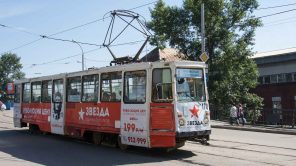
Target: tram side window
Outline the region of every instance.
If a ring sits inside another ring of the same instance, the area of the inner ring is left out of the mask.
[[[15,91],[14,102],[16,103],[20,103],[20,97],[21,85],[15,85]]]
[[[42,96],[41,94],[42,98],[42,102],[46,103],[51,102],[52,88],[52,81],[43,81],[42,84]]]
[[[61,79],[59,80],[54,80],[53,83],[53,102],[62,102],[63,100],[64,89],[63,84],[63,80]]]
[[[114,72],[110,73],[105,73],[101,74],[101,101],[121,101],[121,89],[122,77],[121,72]]]
[[[78,77],[68,78],[67,85],[67,101],[70,102],[80,102],[81,98],[81,78],[80,76]]]
[[[146,99],[146,71],[133,71],[129,72],[125,72],[124,83],[124,102],[127,103],[145,103]]]
[[[41,101],[41,82],[33,82],[31,85],[31,92],[32,90],[31,95],[32,98],[31,99],[32,102],[36,103]]]
[[[89,75],[87,76],[83,76],[82,83],[83,81],[82,100],[84,102],[97,102],[98,100],[98,92],[99,76],[97,75]]]
[[[31,102],[30,101],[30,83],[24,83],[23,86],[23,95],[22,102],[27,103]]]
[[[172,100],[172,79],[171,70],[168,68],[164,69],[154,69],[153,72],[152,92],[152,101],[155,102],[171,102]]]

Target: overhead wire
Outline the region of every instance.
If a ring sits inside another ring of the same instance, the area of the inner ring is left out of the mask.
[[[266,7],[255,9],[258,10],[262,10],[271,9],[283,7],[291,6],[296,5],[296,3],[292,3],[290,4],[278,5],[276,6]]]
[[[53,60],[46,62],[39,63],[37,64],[33,64],[26,69],[31,68],[37,66],[45,65],[61,61],[71,58],[79,56],[81,56],[81,53],[77,53],[79,54],[76,54],[62,58]],[[139,41],[134,41],[130,42],[122,43],[114,45],[110,45],[114,47],[115,46],[130,45],[136,44],[145,40],[137,40]],[[104,48],[102,47],[97,47],[99,48],[92,49],[84,52],[84,55],[98,50]]]
[[[6,28],[12,29],[17,31],[25,33],[31,35],[35,36],[39,36],[40,35],[26,30],[23,30],[23,29],[10,26],[2,24],[0,24],[1,27]]]
[[[103,20],[110,17],[111,16],[106,17],[104,16],[103,18],[97,19],[83,24],[66,29],[52,34],[45,37],[47,37],[47,38],[60,34],[73,30],[78,28],[92,24]],[[14,48],[7,51],[5,52],[10,52],[21,48],[32,44],[37,42],[45,38],[41,36],[41,38],[34,40],[30,42],[26,43]],[[1,24],[0,25],[0,26],[13,29],[18,31],[22,32],[36,36],[39,36],[40,38],[40,35],[35,33],[24,30],[23,30],[9,26]],[[258,8],[257,10],[261,10],[278,8],[283,7],[289,6],[296,5],[296,3],[290,3],[292,4],[288,4],[282,5],[274,6],[262,8]],[[154,2],[147,3],[133,8],[127,10],[134,10],[146,6],[157,3],[159,1],[152,1]],[[277,13],[272,14],[259,17],[257,18],[262,18],[271,16],[288,12],[296,10],[296,9],[291,9],[293,10],[289,10]]]
[[[41,35],[42,38],[50,39],[53,40],[66,42],[79,43],[80,44],[94,46],[103,47],[103,45],[101,45],[90,43],[82,42],[74,40],[63,39],[50,37],[49,36]]]
[[[264,23],[264,25],[267,25],[280,22],[289,20],[293,20],[296,19],[295,15],[294,17],[290,17],[283,19],[281,19],[269,22]]]
[[[264,18],[272,16],[281,14],[291,12],[296,10],[296,8],[294,9],[292,9],[279,12],[271,14],[258,17],[256,18]]]
[[[112,17],[110,16],[106,17],[104,16],[103,18],[97,19],[83,24],[79,25],[63,30],[60,31],[49,35],[47,36],[50,37],[60,34],[76,29],[82,27],[92,24],[97,22],[102,21],[107,18]],[[32,44],[37,42],[45,38],[41,37],[37,39],[27,43],[25,43],[21,45],[4,52],[2,54],[7,52],[11,52],[15,50],[19,49]],[[132,8],[127,10],[133,10],[144,7],[145,6],[147,6],[155,3],[159,1],[155,1],[148,3]]]

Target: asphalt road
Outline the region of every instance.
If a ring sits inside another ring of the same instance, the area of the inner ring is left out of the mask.
[[[9,115],[4,115],[0,113],[0,166],[37,165],[51,165],[55,166],[64,165],[81,165],[85,166],[90,165],[159,165],[163,164],[168,165],[233,165],[288,165],[296,165],[296,137],[292,135],[286,135],[254,132],[234,130],[218,129],[213,129],[210,144],[209,146],[204,146],[197,142],[187,142],[185,146],[175,151],[167,153],[160,150],[152,150],[141,148],[131,148],[125,151],[116,148],[105,146],[97,146],[78,140],[55,135],[32,135],[28,133],[26,129],[17,130],[11,127],[12,123],[9,119]]]

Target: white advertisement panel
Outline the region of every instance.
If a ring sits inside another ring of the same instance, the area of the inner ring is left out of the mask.
[[[149,115],[145,104],[124,104],[121,111],[121,127],[120,131],[121,135],[121,140],[123,144],[138,146],[144,147],[148,147],[148,141],[149,121]]]
[[[206,102],[186,102],[184,103],[177,103],[176,106],[177,111],[176,126],[177,132],[186,132],[197,131],[210,130],[209,119],[210,121],[209,116],[205,116],[209,114],[209,110],[207,105]]]
[[[21,127],[21,120],[22,116],[21,111],[21,104],[19,103],[14,103],[13,112],[14,112],[13,117],[14,123],[14,127]]]
[[[52,108],[51,113],[50,124],[51,122],[51,132],[57,134],[64,135],[64,104],[61,102],[53,102],[51,108]]]

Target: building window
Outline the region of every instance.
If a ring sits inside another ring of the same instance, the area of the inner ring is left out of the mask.
[[[296,73],[291,74],[293,75],[293,81],[296,82]]]
[[[82,99],[83,102],[97,102],[98,100],[98,95],[99,79],[99,75],[89,75],[87,76],[83,76],[82,81],[83,82]]]
[[[294,103],[295,101],[294,107],[296,110],[296,96],[294,96]]]
[[[282,109],[281,101],[281,97],[272,97],[272,98],[273,107],[272,105],[273,109]]]
[[[286,74],[278,74],[278,83],[281,83],[286,82],[285,75]]]
[[[270,76],[265,76],[263,77],[264,79],[264,84],[270,84]]]
[[[258,80],[258,84],[263,84],[263,77],[259,77]]]
[[[31,97],[32,95],[31,101],[35,103],[40,102],[41,100],[41,82],[33,82],[31,85],[32,92]]]
[[[285,74],[286,82],[292,82],[293,81],[292,77],[292,73],[287,73]]]
[[[80,76],[78,77],[68,78],[67,85],[67,101],[70,102],[80,102],[81,94],[81,78]]]
[[[42,97],[41,101],[45,103],[47,103],[51,102],[52,90],[52,81],[43,81],[42,84],[42,93],[41,97],[42,95],[41,99]]]
[[[110,101],[121,101],[121,89],[122,77],[122,73],[120,72],[115,72],[111,73],[105,73],[101,74],[101,101],[105,101],[103,102]]]
[[[30,83],[24,83],[23,86],[23,96],[22,101],[25,103],[29,103],[30,101]]]
[[[277,75],[271,75],[270,78],[270,83],[277,83]]]
[[[154,69],[153,72],[152,92],[152,101],[157,102],[170,102],[173,100],[172,93],[172,82],[171,71],[168,67],[168,69]]]
[[[124,102],[127,103],[145,103],[146,99],[146,71],[133,71],[129,72],[125,72],[124,83]]]

